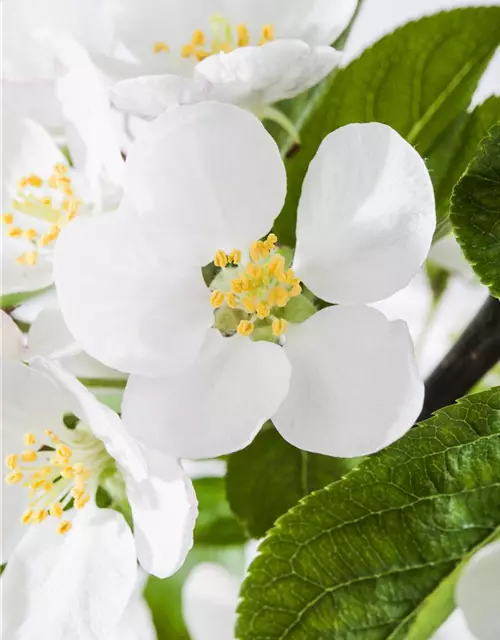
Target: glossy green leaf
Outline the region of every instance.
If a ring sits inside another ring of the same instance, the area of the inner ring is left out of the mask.
[[[414,623],[422,623],[420,613],[438,599],[439,603],[425,619],[426,631],[413,636],[413,640],[427,638],[453,609],[452,593],[457,568],[464,559],[500,532],[500,387],[486,392],[464,398],[457,404],[443,409],[384,451],[370,458],[342,479],[306,498],[279,520],[264,542],[243,586],[237,637],[242,640],[262,640],[306,638],[326,640],[399,640],[409,637]]]
[[[438,144],[428,158],[428,165],[435,188],[438,224],[436,235],[436,240],[452,230],[449,220],[450,198],[455,185],[465,171],[476,152],[479,144],[489,131],[500,119],[500,96],[492,96],[469,113],[464,112],[443,135],[439,140]]]
[[[232,509],[246,527],[251,537],[261,538],[273,524],[277,518],[283,514],[301,498],[339,478],[355,465],[356,461],[339,459],[305,452],[294,447],[285,441],[274,428],[268,426],[260,432],[253,442],[246,448],[229,456],[226,480],[228,498]]]
[[[248,539],[242,527],[238,522],[232,512],[226,497],[225,483],[223,478],[209,477],[194,480],[193,484],[197,495],[199,512],[195,530],[195,540],[196,544],[215,545],[221,546],[226,545],[243,544]]]
[[[472,7],[440,13],[408,24],[382,39],[344,69],[331,77],[315,100],[310,110],[305,112],[301,128],[302,145],[299,151],[287,160],[288,194],[283,212],[277,219],[274,230],[282,243],[293,246],[295,242],[295,223],[302,182],[308,167],[322,140],[327,134],[348,123],[377,121],[389,124],[415,146],[423,157],[429,156],[441,135],[466,109],[486,66],[500,43],[500,7]]]
[[[454,189],[451,206],[451,221],[458,241],[465,255],[483,284],[489,287],[492,295],[500,299],[500,124],[498,124],[484,140],[464,175]]]

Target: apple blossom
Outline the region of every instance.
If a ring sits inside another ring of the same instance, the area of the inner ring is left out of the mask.
[[[212,457],[245,447],[269,417],[286,439],[304,450],[352,457],[380,449],[404,434],[420,412],[424,389],[415,367],[411,340],[404,322],[388,322],[382,314],[364,304],[385,297],[405,286],[426,258],[435,224],[433,192],[427,168],[415,150],[390,128],[377,123],[342,127],[324,140],[306,175],[298,211],[297,246],[292,269],[285,264],[273,234],[260,241],[283,204],[286,188],[285,171],[277,148],[256,117],[231,105],[206,103],[171,109],[148,127],[148,133],[132,146],[126,165],[124,200],[128,206],[104,217],[77,221],[66,228],[56,249],[55,273],[62,312],[72,333],[84,348],[107,365],[132,373],[125,391],[123,413],[128,430],[150,446],[171,451],[180,458]],[[321,298],[341,304],[323,309],[301,324],[286,323],[287,306],[296,298],[305,305],[299,277]],[[213,259],[220,270],[208,289],[201,276],[201,267]]]
[[[57,638],[108,639],[123,613],[133,591],[137,572],[136,557],[147,572],[162,577],[170,575],[179,568],[192,544],[192,535],[196,513],[196,501],[192,487],[177,461],[141,446],[125,433],[118,416],[100,403],[74,378],[57,365],[38,358],[29,366],[9,360],[2,361],[3,376],[2,440],[6,486],[3,491],[2,522],[2,559],[8,563],[3,576],[3,628],[8,637],[30,638],[46,637]],[[96,492],[103,485],[118,510],[97,508]],[[126,512],[130,504],[133,532],[119,510]]]
[[[273,119],[291,131],[291,124],[282,113],[271,107],[273,103],[293,97],[314,86],[339,64],[340,54],[329,46],[348,24],[357,3],[352,0],[329,2],[318,0],[306,2],[302,0],[271,2],[264,0],[219,0],[182,2],[178,0],[167,2],[159,0],[120,0],[116,6],[116,26],[118,35],[144,71],[115,85],[112,95],[115,105],[122,110],[144,117],[155,117],[174,104],[187,104],[208,100],[233,103],[251,110],[259,117]]]

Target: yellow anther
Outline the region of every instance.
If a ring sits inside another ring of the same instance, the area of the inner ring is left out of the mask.
[[[78,475],[84,474],[85,470],[84,465],[81,463],[75,463],[73,467],[75,474]]]
[[[25,265],[26,263],[26,254],[27,253],[23,252],[15,259],[16,264],[21,265]]]
[[[213,52],[216,53],[222,52],[226,53],[230,53],[233,49],[233,48],[229,42],[222,42],[217,45],[213,47]]]
[[[170,50],[168,46],[165,42],[161,41],[159,41],[153,44],[153,52],[156,54],[163,52],[169,52]]]
[[[267,301],[262,301],[257,305],[256,309],[256,313],[259,319],[264,319],[269,316],[270,312],[270,310],[269,305]]]
[[[263,257],[262,252],[263,244],[261,241],[257,241],[253,243],[252,244],[250,248],[250,255],[251,259],[255,262],[257,262]]]
[[[256,307],[255,303],[251,298],[247,297],[246,297],[241,300],[241,302],[245,310],[249,313],[255,313],[256,309]]]
[[[30,186],[32,186],[38,188],[42,186],[43,182],[43,180],[38,176],[34,174],[32,174],[26,178],[27,182]]]
[[[289,292],[289,297],[291,298],[296,297],[300,295],[302,291],[302,288],[300,284],[295,284]]]
[[[240,263],[242,255],[240,250],[236,249],[234,249],[229,253],[228,257],[228,261],[233,264],[238,265]]]
[[[72,452],[70,448],[66,445],[60,443],[56,450],[57,455],[62,459],[67,460],[72,457]]]
[[[245,321],[241,320],[239,324],[237,330],[238,334],[243,336],[247,336],[251,335],[254,329],[254,324],[249,321]]]
[[[278,275],[279,276],[284,273],[285,260],[283,256],[276,254],[271,259],[268,265],[268,272],[270,276],[279,279]]]
[[[61,162],[62,163],[57,163],[54,167],[54,172],[59,176],[64,176],[68,173],[68,168],[65,164]]]
[[[216,253],[214,260],[214,263],[216,267],[220,267],[222,268],[226,266],[228,262],[228,257],[224,251],[220,250],[219,249]]]
[[[82,487],[76,487],[72,488],[70,493],[75,500],[79,499],[83,496],[84,492],[84,486]]]
[[[62,521],[59,525],[57,530],[59,535],[63,535],[70,531],[72,527],[72,525],[70,521]]]
[[[198,61],[200,62],[204,60],[210,56],[211,54],[205,50],[199,49],[197,50],[196,50],[194,54]]]
[[[24,524],[28,524],[31,522],[34,515],[34,514],[33,510],[29,509],[24,514],[21,519],[21,522]]]
[[[41,198],[41,200],[42,204],[48,207],[51,207],[52,205],[52,198],[48,197],[43,197],[45,198]]]
[[[60,232],[60,227],[57,225],[53,225],[51,228],[50,232],[49,232],[52,239],[56,239],[59,236]]]
[[[192,56],[195,52],[195,49],[194,44],[190,43],[185,45],[181,48],[181,56],[184,58],[188,58]]]
[[[243,290],[243,281],[240,279],[233,279],[231,282],[231,288],[232,292],[238,294],[242,292]]]
[[[269,294],[268,300],[271,306],[275,306],[282,307],[286,306],[289,299],[288,292],[283,286],[279,285],[271,290]]]
[[[259,264],[249,263],[246,270],[248,275],[255,281],[260,281],[262,276],[262,268]]]
[[[10,485],[14,484],[18,484],[24,478],[23,473],[22,473],[18,471],[12,471],[12,472],[5,476],[5,482]]]
[[[57,189],[58,185],[58,177],[55,175],[51,175],[48,180],[48,184],[50,188],[55,189]]]
[[[51,235],[49,234],[45,234],[40,238],[39,242],[39,246],[42,248],[46,246],[51,243],[53,239]]]
[[[53,486],[53,484],[51,481],[47,481],[43,486],[43,490],[47,493],[52,490]]]
[[[242,24],[238,24],[236,27],[237,37],[237,43],[238,47],[242,47],[250,45],[250,37],[249,32],[246,26]]]
[[[47,430],[49,429],[45,430],[45,435],[50,438],[50,439],[52,442],[57,444],[60,441],[58,436],[51,430]]]
[[[9,225],[13,223],[13,214],[9,213],[10,214],[6,214],[2,215],[2,219],[3,223],[8,224],[10,224]]]
[[[38,458],[37,453],[33,450],[27,450],[22,453],[21,458],[24,462],[33,462]]]
[[[282,336],[285,332],[287,327],[287,324],[286,320],[277,318],[273,320],[272,327],[273,334],[277,337],[278,337]]]
[[[8,235],[11,237],[18,237],[22,235],[22,229],[18,227],[13,227],[8,231]]]
[[[263,27],[262,32],[262,38],[259,44],[263,44],[270,41],[274,40],[274,29],[273,25],[269,24]]]
[[[212,307],[217,308],[218,308],[223,304],[224,300],[224,295],[221,291],[217,290],[214,290],[210,297]]]
[[[62,517],[63,513],[63,508],[60,502],[53,504],[50,509],[50,514],[54,517],[59,519]]]
[[[195,30],[192,36],[192,44],[198,47],[199,46],[203,46],[205,43],[205,36],[203,31],[201,30]]]
[[[72,466],[65,466],[61,471],[61,476],[66,479],[70,479],[74,477],[75,474],[74,469]]]
[[[35,443],[36,445],[36,439],[33,433],[26,433],[24,437],[24,442],[26,446],[33,446]]]
[[[32,481],[29,485],[30,488],[35,491],[42,487],[45,483],[45,480],[41,479],[34,481],[33,483]]]
[[[35,251],[30,251],[32,252],[27,252],[24,257],[25,259],[26,264],[30,266],[34,266],[37,262],[38,258],[38,253]]]
[[[40,509],[34,513],[33,520],[36,524],[39,524],[45,520],[48,515],[48,512],[44,509]]]
[[[266,241],[274,246],[277,242],[278,240],[277,236],[273,233],[270,233],[268,236]]]
[[[81,496],[76,499],[74,504],[77,509],[81,509],[90,501],[90,497],[87,493],[82,493]]]
[[[26,239],[31,240],[35,239],[37,236],[37,232],[35,229],[31,228],[29,228],[23,234]]]
[[[236,309],[237,307],[237,302],[235,296],[235,294],[230,292],[226,294],[226,301],[228,306],[232,309]]]
[[[18,462],[18,455],[16,454],[10,454],[6,456],[5,461],[6,467],[11,470],[15,470],[17,466]]]
[[[18,189],[21,190],[25,188],[28,184],[28,178],[24,177],[18,181]]]

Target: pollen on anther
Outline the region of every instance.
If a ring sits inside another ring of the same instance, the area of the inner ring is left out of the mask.
[[[221,291],[217,290],[215,290],[211,295],[211,301],[212,307],[217,308],[218,308],[223,304],[224,300],[224,295]]]
[[[35,444],[36,444],[36,439],[33,433],[26,433],[24,437],[24,442],[26,446],[31,446]]]
[[[22,472],[16,471],[12,471],[12,472],[5,476],[5,482],[10,485],[14,484],[18,484],[23,478],[24,477]]]
[[[244,47],[250,45],[250,37],[248,29],[244,24],[238,24],[236,27],[237,37],[237,41],[238,47]]]
[[[228,262],[228,257],[224,251],[220,250],[218,250],[215,255],[214,262],[215,266],[218,267],[222,268],[226,267],[226,266]]]
[[[63,535],[70,531],[72,527],[72,525],[70,521],[63,521],[59,524],[58,529],[58,534]]]
[[[32,462],[36,460],[37,458],[37,452],[33,450],[27,450],[22,453],[21,458],[24,462]]]
[[[2,215],[2,219],[3,223],[9,225],[13,223],[13,214],[9,213],[7,214]]]
[[[7,468],[11,470],[15,470],[17,466],[18,462],[18,455],[16,454],[10,454],[6,456],[5,463]]]
[[[251,335],[254,329],[254,324],[251,322],[242,320],[239,324],[237,330],[238,334],[243,336],[247,336]]]
[[[50,510],[50,514],[54,517],[59,519],[62,517],[63,513],[63,508],[61,504],[62,503],[56,503],[51,506]]]
[[[169,52],[170,50],[168,46],[165,42],[161,41],[159,41],[153,44],[153,52],[156,54],[163,52]]]
[[[275,318],[277,319],[273,320],[272,327],[273,334],[277,337],[281,336],[286,332],[287,324],[286,320]]]

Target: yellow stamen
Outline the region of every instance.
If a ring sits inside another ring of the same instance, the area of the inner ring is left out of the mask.
[[[48,513],[45,509],[41,509],[37,511],[36,511],[33,517],[33,521],[37,524],[39,524],[45,520],[48,515]]]
[[[241,255],[242,257],[241,251],[237,249],[233,249],[229,254],[228,257],[228,261],[234,265],[238,265],[241,261]]]
[[[7,468],[11,470],[15,470],[18,464],[18,455],[16,454],[10,454],[6,456],[5,463]]]
[[[214,262],[215,266],[218,267],[222,268],[226,266],[228,262],[228,257],[224,251],[220,250],[218,250],[215,255]]]
[[[247,336],[251,335],[254,329],[254,324],[249,321],[245,321],[241,320],[239,324],[237,330],[238,334],[243,336]]]
[[[50,509],[50,514],[54,517],[59,519],[62,517],[63,513],[63,508],[60,502],[53,504]]]
[[[205,36],[203,31],[201,30],[195,30],[192,36],[192,44],[195,46],[203,46],[205,43]]]
[[[200,62],[204,60],[210,56],[211,54],[205,50],[199,49],[200,50],[196,50],[196,52],[194,54],[198,61]]]
[[[58,185],[58,179],[56,175],[51,175],[49,178],[48,183],[49,187],[53,189],[57,189]]]
[[[12,224],[13,222],[13,214],[9,213],[10,214],[4,214],[2,217],[2,219],[3,223],[8,224]]]
[[[37,262],[38,258],[38,254],[36,251],[32,251],[25,254],[25,259],[26,263],[30,266],[34,266]]]
[[[90,500],[90,496],[86,493],[82,493],[76,500],[75,498],[75,507],[78,509],[82,509]]]
[[[24,478],[23,473],[22,473],[18,471],[13,471],[5,477],[5,482],[10,485],[14,484],[18,484]]]
[[[59,524],[58,529],[58,534],[63,535],[70,531],[72,527],[72,525],[70,521],[64,521]]]
[[[274,29],[273,25],[269,24],[263,27],[262,32],[262,38],[259,43],[261,45],[271,41],[274,40]]]
[[[65,164],[61,162],[62,163],[57,163],[54,167],[54,172],[60,176],[65,176],[63,175],[67,174],[68,168]]]
[[[234,293],[230,293],[232,292],[226,294],[226,301],[228,306],[232,309],[236,309],[237,307],[237,302]]]
[[[211,296],[211,301],[212,307],[217,308],[218,308],[223,304],[224,300],[224,295],[221,291],[217,290],[214,290]]]
[[[11,237],[18,237],[22,235],[22,229],[18,227],[14,227],[8,231],[8,235]]]
[[[36,460],[37,458],[37,454],[35,451],[31,450],[26,450],[28,451],[23,452],[21,456],[21,459],[25,462],[32,462]]]
[[[61,471],[61,476],[66,479],[70,479],[74,477],[75,475],[74,468],[71,466],[65,466]]]
[[[250,45],[250,37],[249,32],[247,28],[244,24],[239,24],[236,26],[237,38],[237,43],[238,47],[244,47]]]
[[[59,445],[56,450],[57,455],[61,458],[67,460],[72,456],[72,452],[70,448],[66,445],[64,444],[59,444]]]
[[[159,41],[153,44],[153,52],[156,54],[163,52],[169,52],[170,50],[168,46],[165,42],[161,41]]]
[[[231,282],[231,288],[232,292],[238,294],[242,292],[243,290],[243,283],[241,279],[233,279]]]
[[[26,446],[33,446],[35,443],[36,445],[36,439],[33,433],[26,433],[24,437],[24,442]]]
[[[267,301],[262,301],[257,305],[256,309],[256,313],[259,319],[264,319],[269,316],[270,312],[270,310],[269,305]]]
[[[282,336],[285,332],[287,327],[287,323],[286,320],[282,319],[277,319],[273,320],[272,327],[273,334],[277,337],[278,337]]]
[[[47,429],[46,431],[45,429],[45,435],[50,438],[50,440],[54,443],[59,443],[59,437],[56,435],[55,435],[53,431]]]
[[[254,281],[259,282],[260,282],[262,275],[262,268],[260,265],[256,264],[249,263],[247,266],[247,273]]]
[[[23,234],[26,239],[31,240],[32,240],[37,237],[37,232],[35,229],[31,228],[29,228]]]
[[[300,295],[302,291],[302,289],[301,285],[297,284],[292,287],[292,288],[289,292],[290,299],[291,298],[296,297]]]
[[[270,305],[272,306],[285,307],[289,299],[287,289],[279,284],[271,290],[269,294],[268,300]]]
[[[255,313],[256,309],[256,307],[255,302],[250,298],[246,297],[241,300],[242,305],[248,313]]]
[[[184,58],[188,58],[192,56],[195,52],[195,49],[194,44],[190,43],[185,45],[181,48],[181,56]]]

